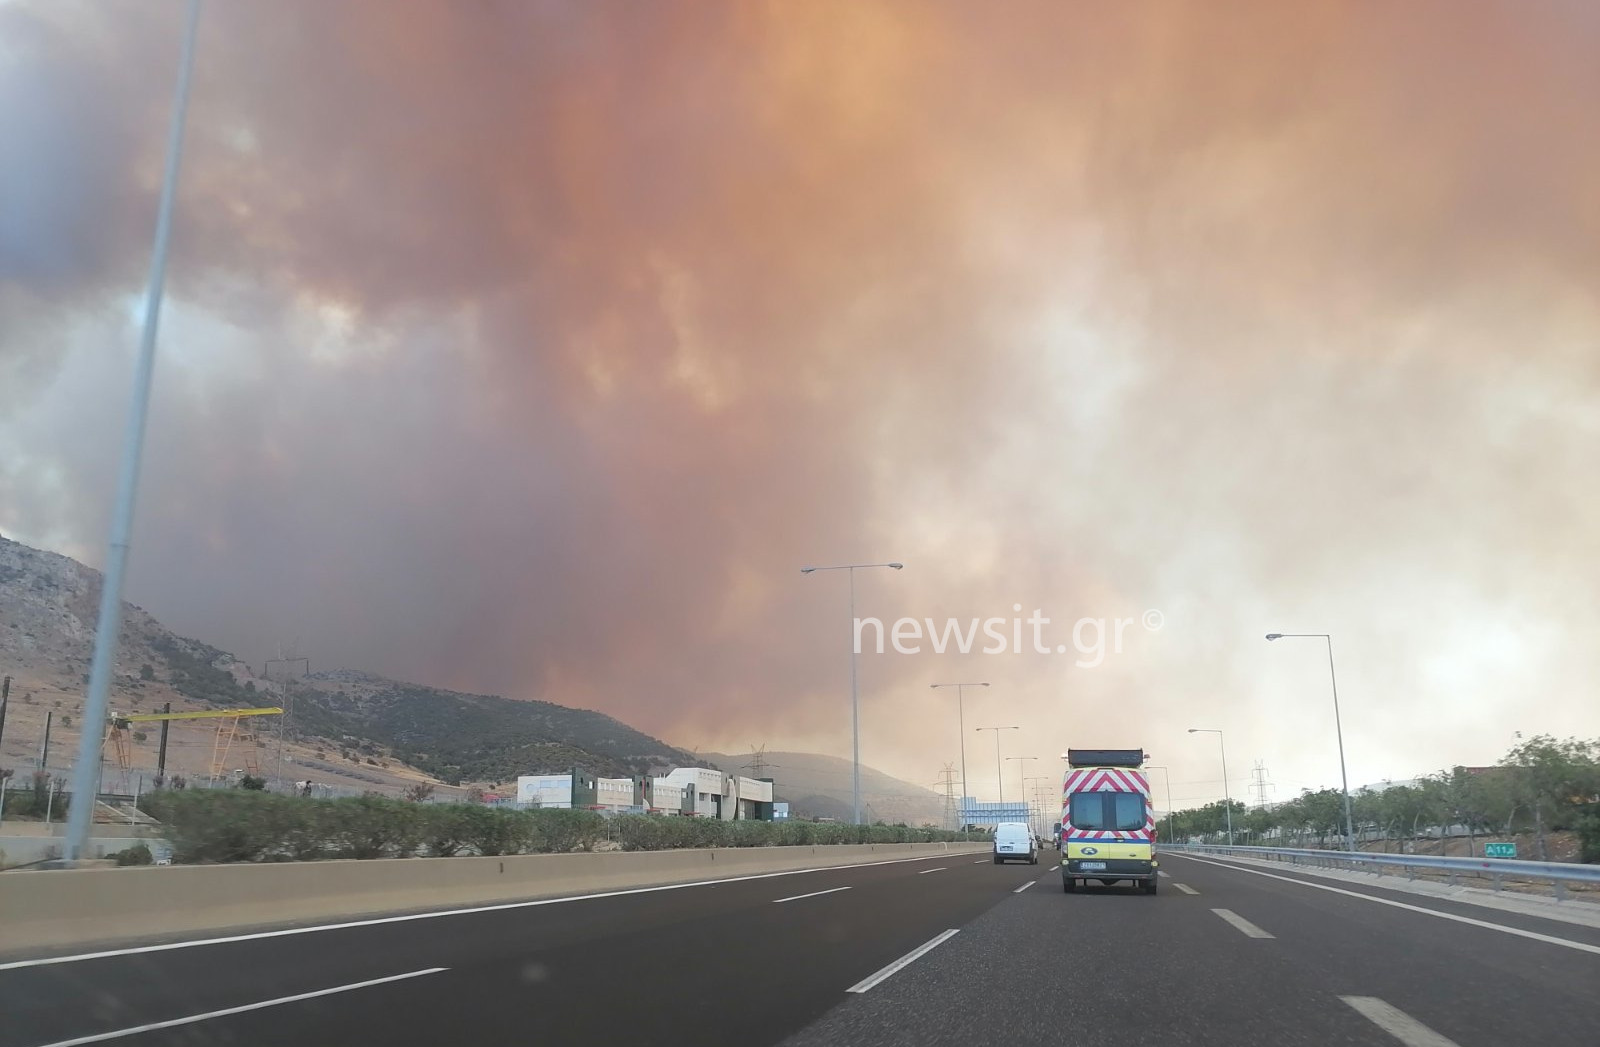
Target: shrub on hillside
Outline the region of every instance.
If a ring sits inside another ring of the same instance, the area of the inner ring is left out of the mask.
[[[174,861],[184,863],[215,863],[260,861],[282,842],[282,819],[276,807],[284,798],[256,791],[218,789],[214,790],[164,790],[143,794],[140,807],[165,825],[174,849]]]
[[[1600,863],[1600,804],[1589,804],[1583,812],[1576,820],[1576,830],[1580,847],[1579,861],[1586,863]]]
[[[578,810],[548,809],[523,812],[529,826],[529,834],[526,845],[527,850],[538,853],[567,853],[579,850],[592,850],[596,842],[606,837],[607,828],[605,817],[594,811]]]
[[[27,790],[7,791],[4,815],[8,817],[44,819],[48,814],[53,820],[64,820],[69,806],[69,797],[60,792],[62,784],[59,780],[53,783],[49,773],[35,771],[31,776]],[[52,789],[55,793],[52,800]]]
[[[148,846],[141,842],[123,850],[111,853],[106,856],[113,859],[118,866],[145,866],[154,864],[154,857]]]
[[[479,855],[492,856],[521,853],[530,838],[530,823],[526,813],[502,808],[469,805],[465,807],[468,845]]]
[[[335,857],[370,859],[385,857],[407,857],[414,853],[422,839],[424,829],[417,805],[384,797],[366,795],[359,797],[330,802],[329,837]]]
[[[474,808],[461,804],[429,804],[419,808],[423,842],[430,856],[441,857],[451,857],[461,852],[468,843],[471,834],[470,813]]]
[[[628,851],[712,847],[749,847],[872,842],[895,843],[960,839],[960,834],[901,826],[859,826],[830,823],[736,821],[670,816],[623,815],[608,819],[594,811],[554,809],[523,811],[472,804],[419,804],[376,795],[328,800],[233,789],[195,790],[166,789],[143,794],[140,808],[166,825],[176,862],[199,863],[402,857],[424,852],[435,857],[471,853],[488,856],[545,852],[564,853],[594,849],[602,839],[616,839]]]

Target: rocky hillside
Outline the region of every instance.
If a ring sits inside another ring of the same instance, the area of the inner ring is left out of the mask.
[[[102,580],[101,573],[65,556],[32,548],[0,536],[0,663],[8,675],[72,689],[81,688],[89,669]],[[231,656],[170,632],[140,607],[125,603],[113,703],[137,701],[141,691],[162,691],[161,687],[148,688],[156,666],[172,664],[181,684],[198,692],[229,678],[221,693],[241,700],[247,695],[230,666],[236,661]]]
[[[122,713],[154,712],[170,701],[174,711],[283,705],[290,709],[284,774],[352,788],[400,786],[425,776],[446,784],[495,783],[526,773],[557,771],[579,764],[600,773],[621,775],[688,762],[688,754],[603,714],[549,703],[451,692],[347,670],[320,673],[287,686],[260,679],[234,655],[173,633],[141,608],[127,604],[110,706]],[[30,769],[37,756],[47,712],[53,712],[50,765],[64,769],[74,753],[101,589],[101,573],[74,560],[0,537],[0,674],[13,677],[12,699],[0,756],[0,767]],[[170,769],[196,775],[212,760],[211,728],[175,723]],[[240,739],[243,762],[274,769],[275,721],[262,720],[264,734]],[[152,745],[134,746],[133,766],[154,768]]]
[[[507,781],[520,774],[565,770],[577,763],[605,776],[623,776],[687,764],[690,755],[602,713],[544,702],[459,693],[391,680],[369,674],[345,670],[314,674],[293,688],[296,718],[303,728],[356,750],[375,745],[448,784]]]
[[[765,774],[774,779],[777,798],[790,802],[795,816],[833,818],[847,822],[852,814],[852,767],[849,760],[821,754],[801,752],[764,752],[764,761],[770,765]],[[864,817],[888,823],[943,826],[945,816],[944,798],[940,794],[863,766],[860,774]],[[753,754],[704,753],[699,759],[729,773],[753,774]]]
[[[343,788],[397,791],[425,777],[443,786],[496,785],[527,773],[558,772],[577,764],[607,776],[700,763],[748,774],[749,755],[689,754],[601,713],[546,702],[457,693],[352,670],[322,671],[287,685],[261,679],[243,662],[224,651],[173,633],[139,607],[126,605],[111,708],[122,713],[154,712],[170,701],[174,711],[282,705],[291,711],[282,756],[282,775]],[[74,755],[100,593],[101,574],[77,561],[0,537],[0,674],[14,677],[0,766],[26,772],[35,767],[47,713],[52,713],[50,767],[62,774]],[[851,767],[846,760],[811,753],[769,752],[780,794],[798,815],[849,820]],[[943,798],[931,791],[863,767],[863,797],[873,820],[938,825],[943,815]],[[206,773],[213,760],[215,731],[209,725],[174,723],[168,770],[191,775]],[[260,734],[247,731],[227,766],[278,771],[277,719],[258,720]],[[153,774],[155,727],[132,737],[132,771]]]

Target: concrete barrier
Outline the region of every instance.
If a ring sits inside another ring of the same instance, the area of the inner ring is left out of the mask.
[[[751,874],[851,865],[926,855],[988,853],[986,842],[721,848],[647,852],[621,852],[194,866],[142,867],[10,872],[0,874],[0,948],[9,954],[137,938],[171,939],[255,926],[307,922],[436,908],[449,908],[714,879]]]

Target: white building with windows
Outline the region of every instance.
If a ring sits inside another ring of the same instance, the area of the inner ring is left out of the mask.
[[[517,781],[516,800],[518,804],[548,808],[570,809],[572,805],[572,775],[568,774],[550,775],[518,776]]]
[[[598,778],[582,773],[527,775],[517,777],[516,801],[519,806],[551,809],[594,808],[605,810],[631,809],[641,805],[651,811],[728,820],[744,819],[769,820],[774,817],[774,794],[772,781],[727,774],[714,768],[676,768],[669,775],[651,778],[642,800],[638,796],[633,778]]]
[[[634,803],[634,781],[630,778],[597,778],[596,783],[596,806],[608,808],[633,807]]]
[[[772,816],[773,782],[728,774],[711,768],[677,768],[663,778],[656,779],[658,784],[677,785],[693,793],[692,812],[698,816],[723,820],[750,819],[770,820]]]

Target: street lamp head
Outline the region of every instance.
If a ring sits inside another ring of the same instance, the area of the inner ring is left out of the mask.
[[[903,563],[897,562],[891,562],[886,565],[889,567],[898,570],[903,569]]]
[[[977,686],[989,687],[991,683],[985,682],[980,682]]]
[[[1278,633],[1270,633],[1265,636],[1266,640],[1271,641],[1282,638],[1284,634]]]
[[[817,569],[814,567],[809,566],[803,567],[800,570],[802,574],[807,574],[812,573]]]
[[[1200,729],[1188,729],[1188,733],[1199,733]]]

